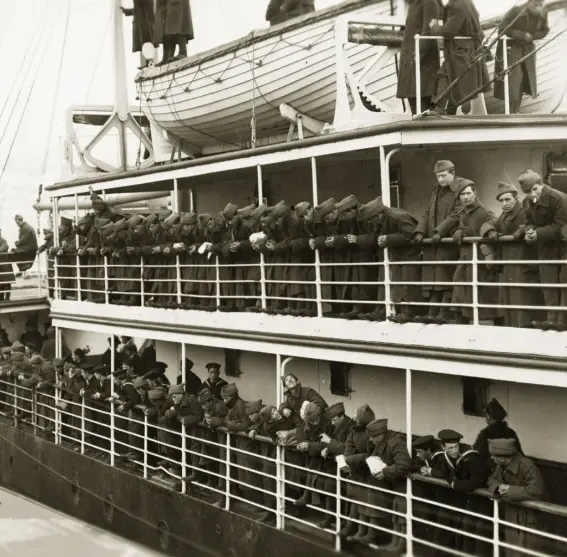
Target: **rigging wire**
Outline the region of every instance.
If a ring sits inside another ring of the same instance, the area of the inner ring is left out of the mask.
[[[47,136],[47,143],[41,170],[40,187],[44,180],[50,151],[51,137],[55,120],[55,115],[57,111],[57,103],[61,81],[63,64],[65,56],[65,51],[68,35],[71,7],[71,0],[67,0],[66,20],[65,25],[58,71],[55,91],[54,95],[53,108],[51,112]]]
[[[47,32],[44,37],[38,41],[36,50],[34,57],[35,59],[40,46],[45,43],[34,75],[22,109],[18,123],[0,174],[0,211],[2,210],[4,201],[4,193],[5,185],[2,185],[2,179],[6,169],[24,117],[28,103],[34,90],[39,75],[47,52],[52,39],[50,31],[51,26],[46,24],[45,28]],[[18,98],[21,95],[27,74],[18,94]],[[52,22],[53,23],[58,20],[59,13],[57,13]],[[1,140],[0,138],[0,145],[8,127],[7,125]],[[28,69],[28,74],[32,67],[31,63]],[[17,105],[17,99],[14,107]]]
[[[1,122],[7,107],[19,80],[19,76],[27,65],[27,61],[33,49],[34,41],[30,41],[27,48],[22,61],[15,78],[12,83],[4,104],[0,113],[0,122]],[[34,37],[40,37],[39,31],[44,17],[39,17],[37,25],[33,33]],[[15,104],[17,103],[17,99],[13,107],[5,127],[4,128],[4,132],[0,141],[1,143],[6,132],[7,127],[12,116]],[[38,42],[42,39],[38,38]]]

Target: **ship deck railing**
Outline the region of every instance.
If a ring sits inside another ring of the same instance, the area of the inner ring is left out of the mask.
[[[554,516],[563,521],[567,518],[567,507],[542,501],[525,501],[517,503],[503,503],[484,488],[465,495],[466,508],[452,506],[428,497],[421,486],[429,486],[450,491],[449,482],[412,472],[407,478],[404,491],[353,480],[341,474],[333,459],[321,459],[308,467],[297,451],[268,437],[228,431],[225,426],[212,429],[202,422],[187,426],[180,422],[176,430],[149,421],[145,405],[137,405],[126,412],[120,410],[121,403],[114,392],[108,400],[96,402],[80,393],[69,393],[53,384],[43,389],[23,386],[18,378],[10,378],[0,371],[0,393],[3,414],[58,444],[72,449],[81,454],[98,455],[113,467],[127,463],[146,480],[169,481],[172,488],[193,496],[200,496],[226,510],[241,512],[243,507],[275,515],[277,528],[317,528],[311,515],[299,516],[289,511],[294,501],[288,490],[306,490],[331,500],[333,504],[319,507],[312,502],[306,505],[308,511],[333,518],[336,526],[324,528],[325,535],[332,539],[336,550],[340,551],[345,541],[339,530],[348,523],[373,528],[378,532],[405,539],[408,555],[414,555],[417,547],[429,547],[449,555],[471,555],[466,552],[439,545],[438,540],[432,533],[442,531],[489,546],[494,556],[504,555],[506,549],[537,557],[565,555],[565,521],[555,528],[549,528],[549,517]],[[507,506],[524,508],[536,513],[540,520],[538,529],[507,521]],[[371,509],[406,527],[401,529],[346,512],[347,504]],[[306,488],[305,478],[314,475],[330,485]],[[381,504],[369,502],[369,494],[379,495]],[[527,536],[531,539],[529,547],[516,544]],[[405,438],[410,454],[412,437],[409,431]],[[332,474],[320,465],[324,462],[331,463]],[[219,465],[215,471],[200,460]],[[206,478],[215,478],[218,482],[205,482]],[[202,475],[189,480],[192,473]]]
[[[499,255],[500,248],[523,242],[511,236],[499,236],[497,243],[478,237],[464,238],[460,247],[470,247],[462,259],[439,261],[421,259],[421,255],[405,261],[398,260],[400,251],[409,248],[415,251],[432,244],[432,239],[425,239],[420,245],[410,244],[364,252],[337,252],[343,261],[329,261],[333,251],[312,250],[298,256],[301,261],[272,260],[270,253],[250,252],[247,263],[231,263],[216,255],[208,257],[202,255],[176,254],[148,256],[67,256],[55,259],[49,285],[55,299],[90,301],[106,304],[177,309],[201,309],[205,311],[233,311],[242,310],[280,313],[296,304],[303,304],[303,311],[292,315],[319,317],[329,315],[336,317],[354,305],[363,308],[360,313],[381,311],[384,320],[408,309],[417,314],[430,307],[467,310],[472,325],[492,324],[484,315],[487,309],[498,318],[508,312],[527,312],[526,327],[542,317],[542,312],[558,312],[563,316],[567,310],[567,244],[556,242],[563,252],[562,259],[502,259]],[[425,282],[420,279],[424,268],[431,265],[459,268],[461,280]],[[428,302],[418,291],[435,289],[446,290],[460,288],[459,301],[442,302]],[[502,272],[519,265],[529,278],[523,281],[502,280]],[[542,282],[539,272],[548,268],[556,269],[558,283]],[[546,305],[541,296],[542,289],[554,289],[557,299],[555,305]],[[512,303],[509,295],[512,291],[517,302],[520,292],[529,303]],[[364,281],[348,275],[353,272],[365,274]],[[455,244],[454,240],[450,237],[441,239],[440,244]],[[337,279],[328,275],[339,272]],[[487,260],[482,252],[489,252]]]

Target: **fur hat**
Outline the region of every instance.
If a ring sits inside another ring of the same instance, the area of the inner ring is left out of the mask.
[[[336,417],[342,414],[345,414],[345,410],[344,405],[341,401],[330,406],[325,410],[325,414],[327,418],[332,419],[330,418]]]
[[[177,394],[184,394],[185,392],[185,387],[184,383],[179,385],[173,385],[169,387],[169,393],[170,395]]]
[[[388,428],[388,419],[375,419],[366,426],[366,429],[370,437],[372,437],[387,433]]]
[[[517,453],[516,440],[512,438],[508,439],[488,439],[488,445],[490,454],[494,456],[511,456]]]
[[[226,397],[232,397],[238,395],[238,389],[236,385],[237,384],[232,383],[224,386],[221,390],[221,395],[223,398]]]
[[[181,225],[195,225],[197,222],[197,217],[196,213],[182,213],[180,220]]]
[[[450,170],[454,170],[455,168],[454,164],[451,161],[447,160],[440,160],[435,163],[434,170],[435,174],[446,171]]]
[[[456,185],[454,190],[453,191],[456,197],[458,197],[467,187],[471,187],[474,189],[476,184],[472,181],[467,179],[461,179]]]
[[[518,182],[521,188],[524,193],[528,193],[534,185],[538,184],[542,184],[542,179],[540,175],[532,170],[527,170],[518,178]]]
[[[361,406],[356,410],[356,415],[358,423],[365,426],[375,420],[375,415],[373,411],[369,405],[365,404]]]
[[[200,391],[198,395],[198,399],[199,403],[203,403],[211,401],[214,398],[212,392],[207,388],[206,388],[201,391]]]
[[[223,217],[227,220],[234,218],[234,217],[237,213],[238,209],[237,205],[234,204],[229,202],[225,207],[222,212]]]
[[[259,415],[260,419],[265,422],[267,422],[271,420],[272,411],[276,408],[275,407],[271,405],[266,405],[260,410]]]
[[[507,193],[511,193],[515,196],[517,196],[518,192],[517,188],[513,185],[505,182],[499,182],[496,193],[496,198],[497,200],[503,195]]]
[[[321,417],[322,413],[321,409],[316,403],[309,402],[306,406],[304,412],[304,422],[310,423],[315,421]]]
[[[261,411],[263,406],[262,404],[262,400],[260,399],[261,400],[251,401],[245,402],[244,406],[246,415],[249,416],[253,414],[257,414]]]

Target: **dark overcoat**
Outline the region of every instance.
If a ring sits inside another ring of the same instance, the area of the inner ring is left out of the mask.
[[[140,52],[145,42],[154,43],[154,21],[155,17],[154,10],[154,0],[134,0],[133,9],[133,37],[132,35],[133,52]]]
[[[447,229],[447,235],[451,235],[458,224],[457,214],[460,202],[454,192],[456,188],[463,179],[456,176],[452,185],[446,186],[435,185],[427,206],[417,223],[414,233],[421,233],[426,238],[430,238],[436,231],[438,226],[450,216],[454,214],[453,225]],[[435,265],[435,261],[444,262],[458,260],[458,247],[452,244],[422,245],[422,260],[433,264],[423,264],[421,270],[422,290],[427,293],[433,290],[443,291],[451,290],[451,286],[443,285],[437,285],[438,282],[451,283],[456,266],[439,264]]]
[[[416,93],[416,79],[415,38],[416,33],[422,36],[431,35],[429,24],[432,19],[443,19],[444,8],[440,0],[411,0],[407,12],[400,54],[397,96],[399,98],[410,98],[432,96],[436,93],[437,75],[440,68],[439,52],[436,40],[420,40],[420,64],[421,86],[420,93]]]
[[[15,276],[13,271],[13,267],[11,263],[4,264],[0,264],[0,283],[2,283],[0,286],[0,290],[10,290],[10,284],[15,282]],[[4,238],[0,237],[0,254],[6,254],[8,253],[9,249],[8,244]],[[2,257],[1,255],[0,255],[0,262]]]
[[[465,237],[474,237],[480,235],[480,230],[483,224],[495,218],[494,214],[483,208],[477,200],[472,206],[464,207],[460,214],[458,229],[463,231]],[[473,278],[473,266],[469,263],[473,255],[473,245],[469,243],[462,243],[460,247],[459,261],[466,262],[458,265],[453,278],[454,283],[465,283],[472,284]],[[453,289],[453,302],[457,307],[461,304],[472,304],[473,300],[472,286],[464,285],[455,285]],[[478,286],[478,303],[496,305],[498,300],[498,288],[489,286]],[[498,277],[493,267],[478,263],[478,283],[497,282]],[[497,317],[502,313],[496,308],[479,308],[479,320],[489,320]],[[461,306],[459,310],[461,314],[470,319],[473,319],[473,307]],[[484,261],[486,257],[480,245],[477,251],[479,262]],[[450,220],[440,226],[439,230],[444,232],[447,226],[452,225]]]
[[[190,0],[157,0],[157,8],[155,20],[154,39],[156,45],[163,43],[165,37],[178,35],[190,40],[194,38],[193,27],[191,13]]]
[[[498,304],[506,306],[544,305],[537,288],[515,287],[507,286],[507,283],[538,283],[537,267],[533,265],[521,265],[520,260],[533,260],[537,258],[537,253],[534,246],[521,240],[517,242],[507,242],[499,244],[495,256],[498,260],[507,261],[514,261],[514,264],[508,264],[497,266],[495,270],[499,271],[499,281],[501,285],[498,290]],[[491,229],[495,229],[499,235],[512,235],[517,234],[523,238],[525,231],[525,215],[521,203],[517,203],[514,209],[508,213],[502,213],[496,220],[485,223],[481,231],[482,237]],[[511,327],[525,327],[530,320],[530,311],[514,309],[500,309],[505,325]]]
[[[505,33],[509,39],[507,43],[507,67],[509,67],[525,56],[535,51],[535,46],[532,40],[527,40],[526,36],[528,33],[536,40],[545,38],[549,32],[548,15],[546,10],[536,15],[526,10],[524,5],[514,7],[508,11],[502,20],[498,28],[499,34],[508,27],[517,16],[518,18]],[[529,58],[510,71],[509,78],[510,101],[520,101],[522,92],[537,98],[537,85],[536,54],[532,54]],[[504,70],[503,57],[503,41],[498,41],[495,64],[495,76]],[[505,100],[504,79],[496,79],[494,90],[494,96],[499,99]]]
[[[267,9],[265,18],[272,25],[286,21],[292,18],[312,12],[315,10],[314,0],[270,0]]]
[[[440,35],[444,37],[444,62],[440,71],[447,76],[449,83],[462,76],[460,80],[451,90],[448,97],[452,104],[458,105],[462,104],[464,98],[478,88],[483,87],[482,91],[490,90],[490,80],[484,59],[479,60],[469,72],[469,68],[482,42],[484,35],[480,23],[478,11],[471,0],[449,0],[446,9],[446,16],[443,25],[440,30]],[[470,37],[470,40],[454,39],[457,37]]]
[[[345,460],[350,468],[350,476],[346,479],[362,484],[368,482],[370,476],[366,460],[371,451],[370,444],[370,438],[366,429],[366,425],[355,424],[350,430],[345,445],[344,453]],[[367,507],[362,504],[368,502],[369,492],[367,488],[347,482],[346,482],[346,493],[347,497],[360,503],[357,507],[358,514],[364,515]]]

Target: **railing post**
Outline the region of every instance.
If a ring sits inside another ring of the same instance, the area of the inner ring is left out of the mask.
[[[32,420],[34,435],[37,435],[38,424],[37,413],[37,393],[34,386],[30,391],[31,392]]]
[[[386,318],[390,317],[393,313],[393,306],[391,300],[391,285],[390,272],[389,251],[387,247],[384,247],[383,252],[384,276],[384,283],[385,303],[384,307],[385,313]]]
[[[508,38],[505,34],[501,38],[502,42],[503,62],[503,69],[506,73],[504,75],[504,90],[505,110],[505,114],[510,114],[510,105],[509,82],[509,73],[506,71],[508,67],[508,63],[507,48]]]
[[[406,481],[407,482],[406,495],[406,555],[413,555],[413,498],[412,481],[409,476]],[[407,440],[406,438],[408,452],[411,456],[413,454],[412,433],[412,369],[406,368],[406,391],[405,395],[406,401],[406,420]]]
[[[177,301],[178,307],[180,307],[182,302],[182,298],[181,291],[182,293],[181,280],[180,258],[179,254],[176,254],[175,265],[176,263],[176,281]]]
[[[478,266],[479,262],[478,257],[478,245],[475,241],[472,244],[472,292],[473,314],[473,325],[479,325],[479,309],[478,305],[479,301],[478,270]]]
[[[319,250],[315,250],[315,286],[316,298],[317,316],[321,318],[323,314],[322,305],[322,296],[321,273],[321,266]],[[311,156],[312,193],[313,203],[313,207],[318,206],[318,184],[316,158]]]
[[[77,295],[77,301],[81,301],[81,279],[80,281],[81,274],[80,257],[78,251],[80,247],[80,243],[78,233],[75,236],[75,248],[77,252],[75,260],[76,266],[76,273]],[[75,217],[74,221],[76,226],[78,226],[79,217],[78,204],[78,196],[76,193],[74,197],[75,203]]]
[[[182,422],[181,427],[181,477],[184,478],[188,475],[187,472],[187,453],[186,455],[187,445],[186,427]],[[186,495],[187,489],[187,485],[185,481],[181,481],[181,493]],[[190,471],[193,473],[193,470]]]
[[[339,468],[337,464],[336,479],[336,513],[335,544],[335,551],[340,552],[342,547],[342,541],[341,537],[339,533],[341,529],[341,502],[342,504],[341,495],[341,473]]]
[[[54,432],[55,442],[57,445],[61,444],[61,437],[60,433],[61,423],[61,411],[59,408],[58,404],[60,400],[60,390],[57,386],[54,393],[55,401],[55,415]],[[61,358],[62,348],[62,336],[60,327],[55,327],[55,339],[56,343],[55,350],[56,357]]]
[[[226,435],[226,469],[225,476],[226,474],[225,491],[225,510],[228,511],[230,510],[230,477],[231,445],[231,435],[227,430]]]
[[[85,403],[84,396],[82,396],[81,399],[81,432],[80,451],[82,455],[85,453]]]
[[[500,557],[499,532],[499,504],[497,500],[493,498],[493,557]]]
[[[109,305],[109,288],[108,267],[108,256],[104,255],[103,261],[104,269],[104,274],[105,296],[105,304]]]
[[[144,296],[144,259],[142,254],[140,257],[140,283],[141,307],[144,307],[145,303]]]
[[[215,258],[215,265],[216,287],[216,302],[217,308],[221,308],[221,291],[220,274],[219,259],[218,254]],[[228,306],[231,302],[227,299],[226,303]],[[229,291],[233,291],[230,288]]]
[[[148,417],[144,412],[144,428],[143,451],[143,478],[148,480],[148,432]]]
[[[416,34],[414,38],[415,42],[415,71],[416,93],[416,113],[420,115],[422,111],[421,100],[421,78],[420,55],[420,35]]]
[[[54,197],[52,201],[53,225],[54,246],[59,247],[59,226],[58,203],[58,198]],[[58,257],[56,253],[53,257],[53,262],[54,274],[53,278],[54,282],[53,287],[53,295],[54,299],[61,299],[61,294],[59,289],[58,270]]]
[[[115,465],[115,411],[114,404],[115,386],[114,381],[115,380],[111,379],[111,392],[112,402],[110,406],[110,465],[113,466]],[[113,373],[115,369],[115,337],[113,333],[111,333],[111,340],[110,344],[111,356],[111,373]],[[106,255],[105,258],[106,261]]]

